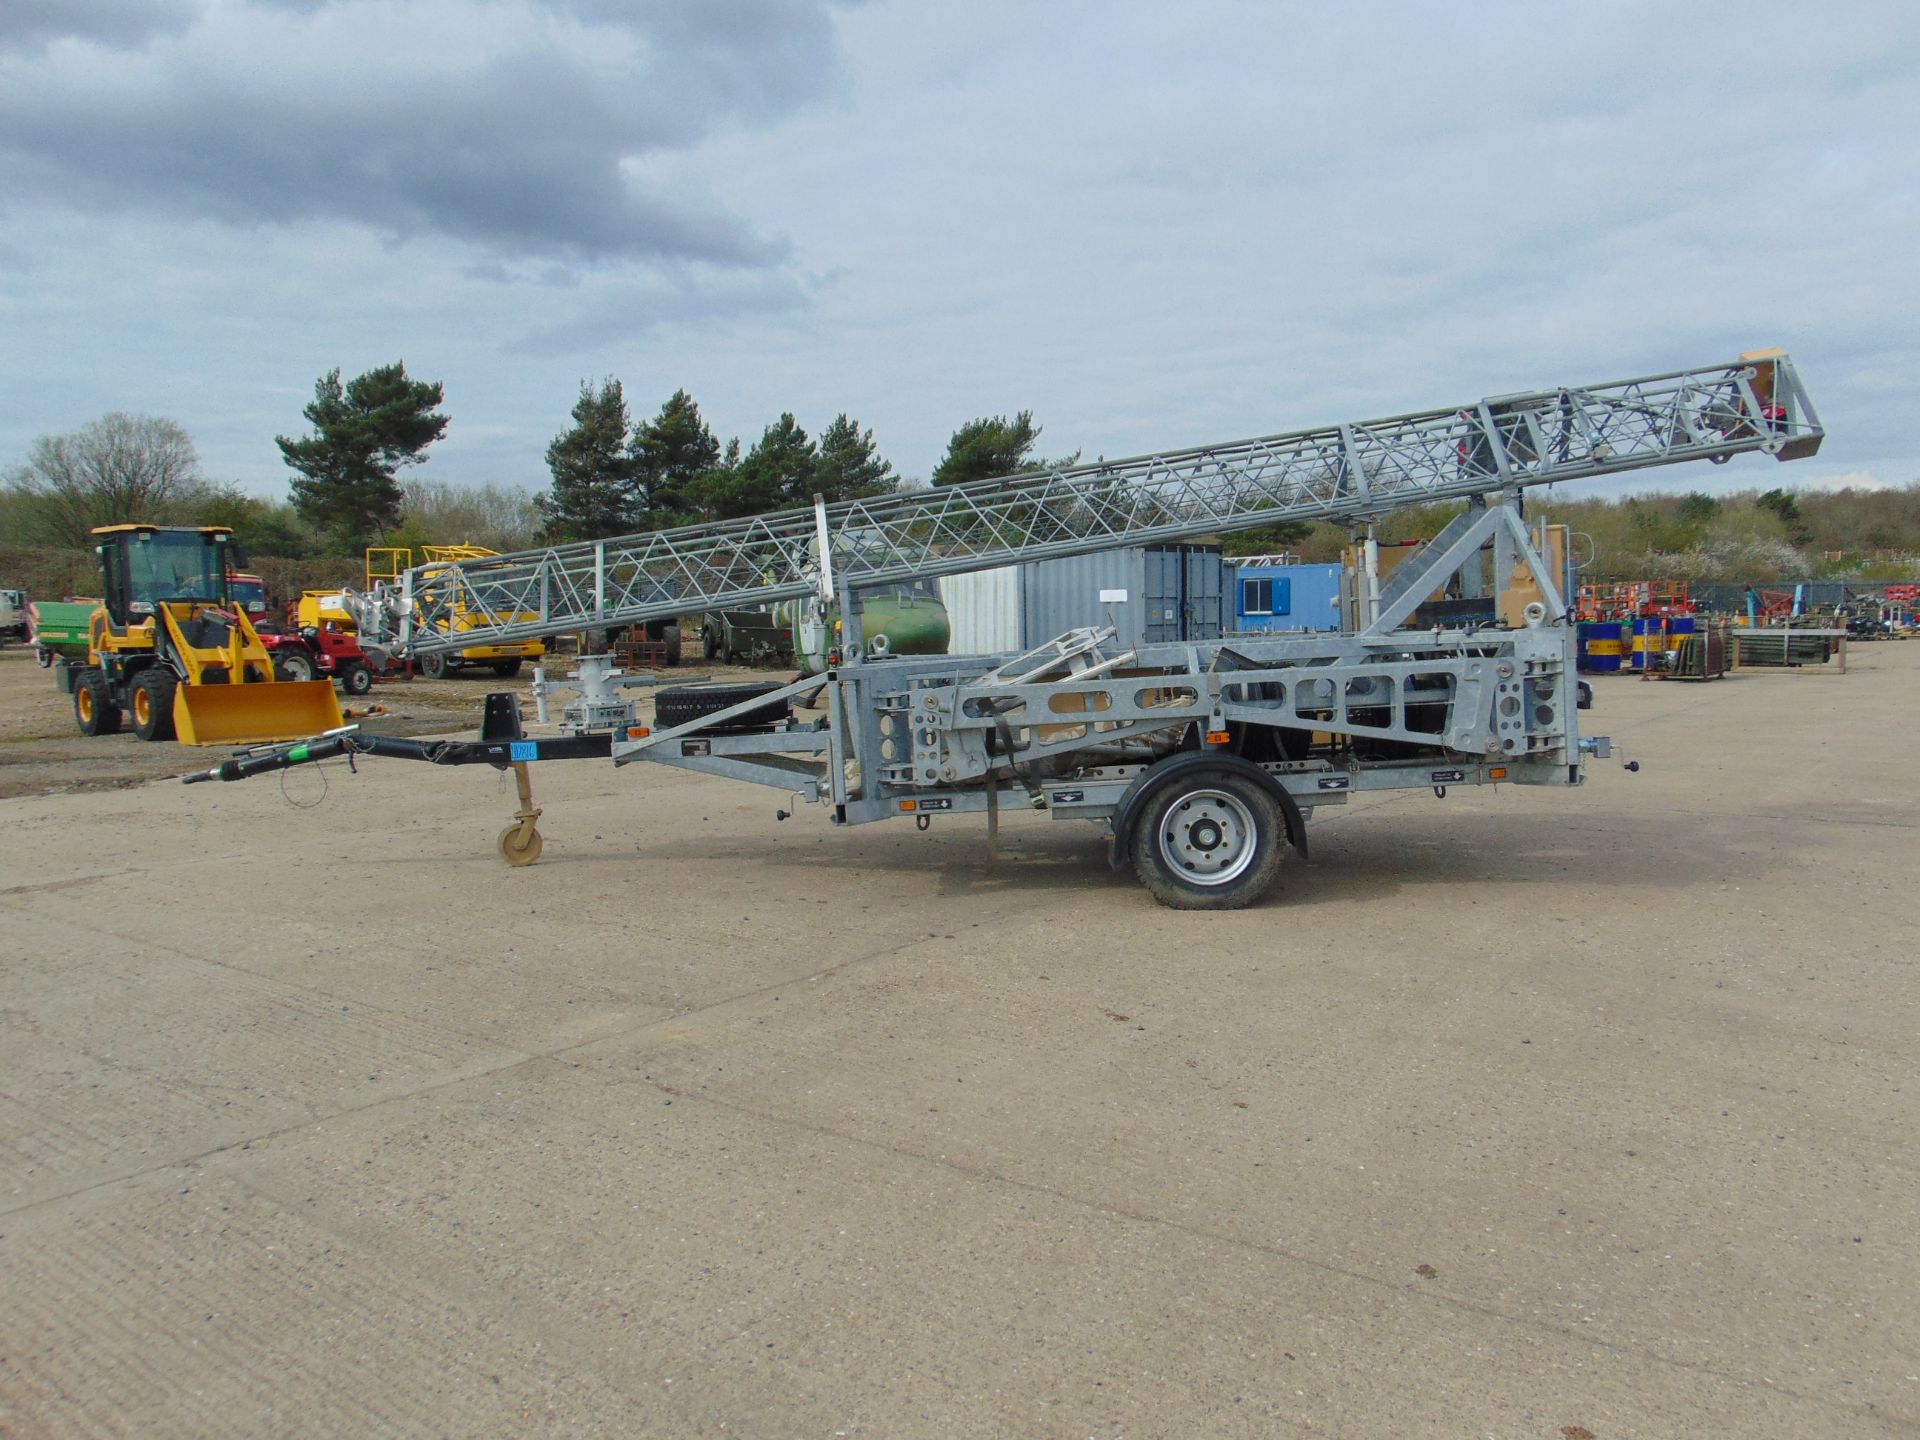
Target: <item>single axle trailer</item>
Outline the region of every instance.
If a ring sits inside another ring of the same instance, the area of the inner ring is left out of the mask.
[[[1507,785],[1578,786],[1588,761],[1613,753],[1609,739],[1579,734],[1590,691],[1576,676],[1573,613],[1522,514],[1527,485],[1755,451],[1788,460],[1816,452],[1823,432],[1785,355],[1763,351],[1733,364],[1578,389],[1537,392],[1392,419],[831,508],[496,558],[470,577],[475,592],[507,593],[496,627],[526,634],[530,615],[642,618],[698,598],[793,598],[812,586],[813,604],[838,604],[844,627],[836,664],[787,683],[660,690],[653,724],[599,738],[616,766],[651,762],[766,786],[824,807],[837,826],[982,812],[992,837],[1002,810],[1014,806],[1101,826],[1116,870],[1130,866],[1157,900],[1180,909],[1238,908],[1267,892],[1289,851],[1305,858],[1312,813],[1361,791]],[[857,592],[876,578],[929,575],[1311,516],[1343,517],[1363,536],[1357,630],[1123,647],[1111,628],[1075,630],[1022,654],[990,657],[900,656],[863,641]],[[411,758],[517,767],[522,805],[501,852],[515,864],[540,853],[526,763],[588,753],[522,737],[511,695],[490,697],[489,736]],[[1378,574],[1368,520],[1413,499],[1463,499],[1462,513],[1388,575]],[[1538,595],[1517,627],[1407,628],[1416,610],[1436,595],[1492,595],[1526,573]],[[367,625],[397,620],[401,645],[440,643],[405,577],[396,591],[370,597]],[[193,778],[236,778],[315,757],[272,747]],[[333,753],[404,753],[397,745],[341,734]],[[429,606],[469,582],[439,570]]]

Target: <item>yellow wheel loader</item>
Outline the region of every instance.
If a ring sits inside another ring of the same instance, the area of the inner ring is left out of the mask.
[[[330,680],[281,681],[244,607],[233,603],[228,576],[247,562],[225,527],[168,527],[132,524],[96,528],[92,533],[101,566],[104,601],[91,615],[86,664],[63,663],[62,686],[72,692],[77,726],[87,736],[118,732],[125,717],[141,740],[173,739],[194,746],[236,746],[299,739],[345,724]]]
[[[537,640],[495,641],[450,652],[436,652],[420,657],[417,668],[424,679],[439,680],[467,669],[486,669],[502,680],[518,675],[524,661],[539,662],[545,654],[545,643]],[[379,581],[397,582],[404,571],[414,566],[411,547],[374,547],[365,552],[367,589],[371,591]],[[425,567],[448,567],[460,561],[492,557],[499,553],[478,545],[421,546]],[[451,627],[454,634],[498,618],[478,615],[456,605]],[[430,594],[434,569],[426,569],[420,583]],[[518,618],[531,622],[540,618],[536,612],[519,612]]]

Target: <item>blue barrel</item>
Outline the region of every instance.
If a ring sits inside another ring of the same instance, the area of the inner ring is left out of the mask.
[[[1622,624],[1616,621],[1602,622],[1584,622],[1578,628],[1578,668],[1584,671],[1603,673],[1617,672],[1621,669],[1622,651]]]
[[[1666,648],[1670,651],[1677,651],[1680,647],[1682,639],[1693,635],[1697,632],[1697,622],[1695,617],[1691,615],[1670,616],[1667,622],[1667,643]]]
[[[1631,668],[1642,671],[1648,667],[1647,655],[1664,649],[1663,631],[1667,622],[1665,617],[1651,616],[1641,616],[1632,621]]]

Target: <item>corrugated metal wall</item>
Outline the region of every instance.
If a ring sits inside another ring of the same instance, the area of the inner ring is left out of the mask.
[[[1020,566],[1004,566],[993,569],[939,578],[937,584],[940,597],[948,611],[951,628],[950,653],[960,655],[987,655],[1014,652],[1024,649],[1022,641]]]
[[[1172,546],[1116,550],[945,577],[937,582],[952,625],[951,654],[995,654],[1031,648],[1072,629],[1113,624],[1123,646],[1218,637],[1229,627],[1232,592],[1227,566],[1216,546]],[[1101,592],[1124,592],[1124,600],[1101,600]]]
[[[1025,646],[1036,646],[1070,629],[1113,624],[1122,646],[1216,637],[1225,632],[1224,562],[1216,546],[1167,546],[1111,551],[1034,563],[1021,567],[1022,632]],[[1125,599],[1101,600],[1101,592],[1123,592]]]
[[[1037,562],[1020,567],[1023,644],[1031,648],[1070,629],[1108,624],[1109,612],[1123,646],[1142,644],[1145,631],[1144,600],[1145,569],[1142,551],[1136,548]],[[1101,602],[1102,591],[1125,592],[1125,602]]]

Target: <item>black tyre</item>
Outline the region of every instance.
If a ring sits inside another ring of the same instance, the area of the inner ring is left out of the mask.
[[[117,733],[121,728],[122,714],[101,671],[96,667],[85,667],[75,674],[73,696],[76,721],[81,733],[90,737]]]
[[[303,648],[292,646],[278,648],[274,653],[274,669],[279,680],[299,682],[310,681],[316,677],[316,667],[312,655]]]
[[[1174,909],[1219,910],[1243,908],[1260,898],[1276,879],[1286,846],[1286,825],[1275,801],[1261,785],[1244,777],[1216,771],[1203,770],[1181,774],[1152,795],[1138,815],[1130,844],[1137,877],[1157,901]]]
[[[171,671],[155,666],[143,671],[133,684],[129,698],[134,734],[143,741],[165,741],[175,738],[174,702],[178,681]]]
[[[507,660],[492,662],[491,668],[494,675],[503,679],[509,679],[518,675],[522,668],[522,660],[517,658]]]
[[[421,656],[416,663],[419,675],[428,680],[441,680],[447,677],[449,670],[448,656],[443,652],[435,652]]]
[[[665,627],[662,635],[666,648],[666,658],[668,666],[676,666],[681,663],[683,646],[682,632],[678,624],[672,624]]]
[[[342,689],[350,696],[364,696],[372,690],[375,681],[371,668],[363,661],[349,660],[338,666],[336,677]]]
[[[752,699],[784,688],[780,683],[760,683],[675,687],[657,691],[655,698],[655,728],[664,729],[676,727]],[[715,733],[737,733],[761,730],[784,721],[790,716],[790,702],[784,698],[748,711],[712,728]]]

